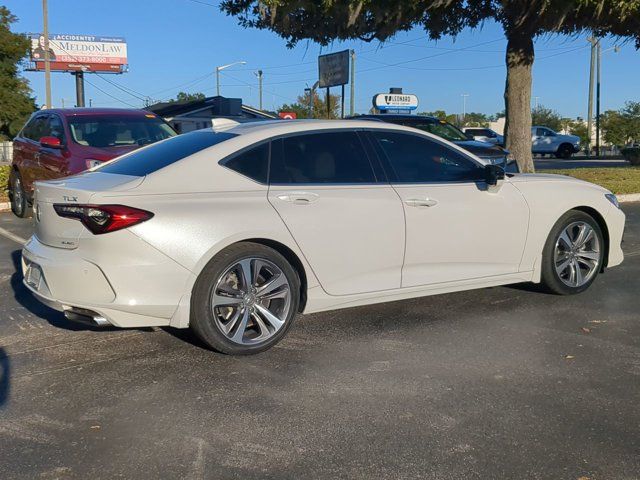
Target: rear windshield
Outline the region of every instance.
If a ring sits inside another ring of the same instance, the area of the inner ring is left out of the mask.
[[[216,133],[209,131],[198,131],[177,136],[164,141],[133,152],[116,160],[106,163],[95,170],[105,173],[136,176],[143,176],[152,173],[195,153],[237,136],[237,134],[224,132]]]
[[[81,145],[102,148],[129,146],[141,146],[156,142],[176,135],[175,131],[161,119],[153,115],[85,115],[73,116],[68,119],[72,139],[76,143]]]

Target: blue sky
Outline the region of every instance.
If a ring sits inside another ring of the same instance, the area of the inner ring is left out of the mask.
[[[243,98],[244,102],[258,106],[258,92],[255,71],[260,68],[264,71],[264,106],[270,110],[293,100],[317,79],[317,54],[352,48],[357,52],[356,81],[356,111],[367,112],[374,94],[388,91],[388,87],[402,87],[404,92],[419,95],[421,112],[441,109],[454,113],[462,111],[462,93],[468,94],[467,110],[491,114],[503,109],[505,40],[500,27],[494,24],[437,42],[429,41],[420,29],[399,35],[384,45],[361,42],[336,43],[324,48],[314,44],[301,44],[293,49],[287,49],[284,41],[269,31],[246,30],[238,26],[234,18],[225,16],[215,7],[196,0],[49,0],[49,28],[52,33],[86,34],[120,36],[127,39],[130,71],[121,75],[104,75],[121,89],[94,75],[87,75],[86,93],[95,106],[142,106],[141,96],[159,100],[168,99],[181,90],[215,95],[215,66],[242,60],[248,63],[222,72],[221,83],[222,95]],[[539,103],[570,117],[586,116],[588,90],[589,50],[585,35],[570,38],[554,36],[537,39],[533,91]],[[621,108],[626,100],[640,100],[640,53],[629,43],[622,45],[618,53],[610,51],[603,54],[602,73],[602,110]],[[40,32],[42,28],[41,0],[6,0],[2,3],[20,18],[14,29],[19,32]],[[74,78],[68,74],[54,73],[52,83],[53,106],[72,105],[75,101]],[[25,72],[40,104],[44,101],[44,77],[43,73]],[[613,40],[603,40],[603,51],[614,45]]]

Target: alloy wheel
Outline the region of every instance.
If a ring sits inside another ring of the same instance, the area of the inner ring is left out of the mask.
[[[12,200],[14,211],[17,215],[21,215],[23,213],[24,201],[24,194],[20,178],[16,176],[13,181],[12,196]]]
[[[275,335],[284,325],[291,308],[291,287],[285,273],[272,262],[263,258],[245,258],[232,265],[220,276],[212,292],[211,305],[214,321],[221,332],[232,342],[242,345],[250,345],[263,342]]]
[[[591,225],[583,221],[578,221],[570,224],[563,229],[556,241],[554,252],[554,263],[557,275],[564,284],[574,288],[583,286],[591,280],[598,271],[601,262],[600,243],[597,233]]]

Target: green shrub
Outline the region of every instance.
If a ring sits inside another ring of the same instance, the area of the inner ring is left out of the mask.
[[[640,147],[628,147],[622,149],[621,152],[624,158],[629,161],[633,165],[640,166]]]
[[[8,201],[8,197],[7,193],[8,191],[8,187],[9,175],[11,167],[9,165],[0,166],[0,202],[4,202]]]

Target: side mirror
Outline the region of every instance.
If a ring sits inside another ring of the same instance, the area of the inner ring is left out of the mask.
[[[62,146],[61,142],[58,138],[50,136],[47,136],[40,138],[40,142],[39,142],[42,147],[49,148],[58,149],[62,148]]]
[[[505,176],[505,172],[504,168],[498,165],[493,164],[485,165],[485,181],[489,187],[494,187],[498,185],[499,181],[504,180]]]

